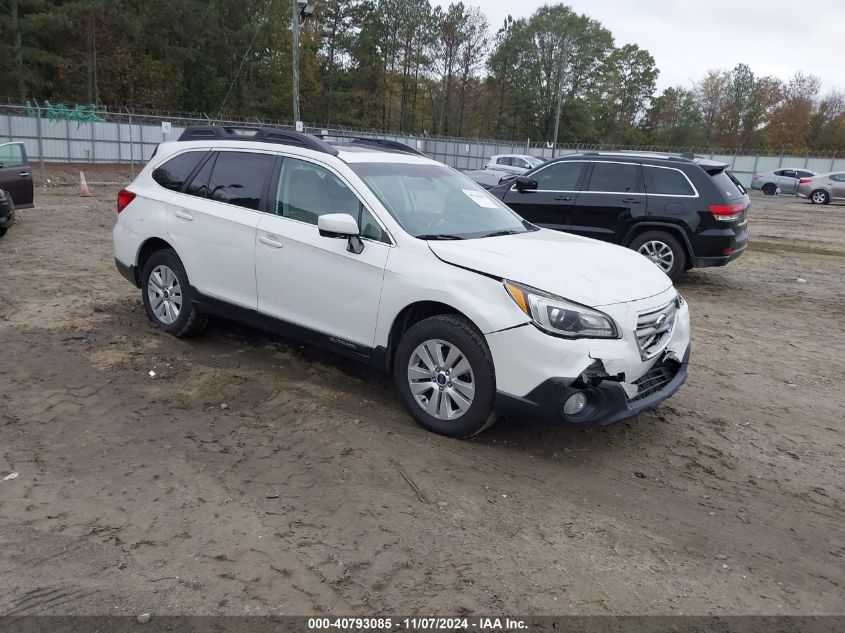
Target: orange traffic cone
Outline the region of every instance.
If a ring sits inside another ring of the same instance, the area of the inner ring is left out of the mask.
[[[88,197],[92,195],[90,191],[85,178],[84,173],[80,171],[80,196],[84,197]]]

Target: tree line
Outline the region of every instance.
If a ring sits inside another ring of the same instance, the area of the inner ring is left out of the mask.
[[[757,76],[743,63],[730,70],[711,70],[692,87],[675,87],[655,92],[659,71],[650,52],[636,45],[616,46],[612,33],[597,21],[562,4],[545,5],[530,16],[491,26],[479,8],[457,1],[443,8],[425,0],[318,0],[313,18],[302,23],[300,39],[301,117],[310,124],[337,125],[419,135],[473,137],[551,142],[557,129],[559,143],[712,147],[752,150],[773,149],[796,151],[845,150],[845,96],[837,92],[822,93],[819,78],[799,72],[787,80]],[[260,119],[290,120],[292,114],[291,3],[283,0],[0,0],[0,94],[16,100],[32,98]]]

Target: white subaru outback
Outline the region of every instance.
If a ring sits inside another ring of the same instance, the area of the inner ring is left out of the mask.
[[[627,418],[670,397],[686,379],[690,348],[689,309],[666,275],[644,257],[628,249],[533,226],[468,178],[400,143],[357,138],[334,146],[314,136],[270,128],[250,131],[200,126],[187,129],[177,142],[163,144],[131,185],[119,193],[113,239],[118,270],[140,289],[148,316],[158,327],[180,338],[199,333],[209,317],[231,318],[346,355],[391,373],[409,411],[424,428],[449,436],[469,437],[488,427],[499,410],[516,409],[577,424],[607,424]]]

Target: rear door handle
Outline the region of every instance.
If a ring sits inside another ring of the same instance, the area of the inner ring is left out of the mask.
[[[177,210],[175,213],[176,217],[187,221],[192,221],[194,218],[191,214],[185,211],[181,210]]]
[[[556,201],[571,201],[572,198],[569,196],[555,196],[554,199]]]
[[[624,203],[633,204],[637,204],[641,203],[641,200],[636,198],[628,198],[621,201]]]
[[[284,245],[279,241],[269,236],[259,236],[259,242],[273,248],[281,249]]]

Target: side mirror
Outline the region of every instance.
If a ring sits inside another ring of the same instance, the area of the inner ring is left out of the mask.
[[[515,188],[519,191],[537,190],[538,185],[537,181],[531,179],[524,176],[518,176],[515,181]]]
[[[323,237],[342,239],[347,239],[348,243],[347,250],[352,253],[359,254],[363,251],[364,246],[360,236],[360,230],[356,221],[351,214],[339,213],[337,214],[326,214],[318,217],[318,226],[319,234]]]

